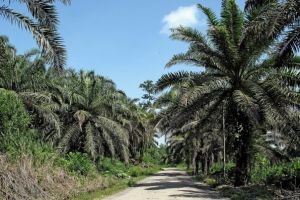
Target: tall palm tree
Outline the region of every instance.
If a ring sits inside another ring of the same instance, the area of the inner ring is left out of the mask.
[[[62,68],[65,64],[66,60],[66,51],[61,38],[58,33],[58,25],[59,21],[57,12],[54,3],[57,1],[53,0],[5,0],[0,7],[0,14],[4,19],[8,20],[13,24],[15,24],[31,32],[33,36],[36,40],[38,44],[41,48],[43,53],[48,60],[52,61],[51,64],[58,68]],[[11,8],[13,3],[22,4],[26,6],[31,16],[26,16],[18,12]],[[65,4],[69,4],[71,0],[58,0]]]
[[[204,72],[179,72],[163,75],[157,83],[157,89],[162,90],[174,85],[193,82],[193,86],[187,94],[185,105],[181,106],[181,111],[174,115],[171,120],[173,124],[185,122],[194,118],[200,110],[205,109],[206,113],[197,124],[196,129],[208,123],[212,120],[216,113],[222,113],[224,101],[226,104],[227,122],[232,124],[235,141],[235,152],[236,167],[235,186],[246,185],[250,178],[249,173],[249,168],[251,156],[252,133],[256,126],[262,125],[265,120],[274,124],[277,120],[288,121],[291,111],[290,106],[299,105],[299,95],[284,83],[286,78],[298,80],[297,71],[291,68],[295,67],[294,63],[290,62],[287,68],[273,69],[274,58],[268,54],[274,41],[268,34],[261,33],[258,37],[248,34],[248,28],[253,24],[257,17],[257,13],[251,12],[243,13],[238,7],[234,0],[223,0],[222,4],[221,19],[218,19],[211,9],[199,4],[198,6],[208,18],[208,26],[207,37],[200,32],[194,29],[186,27],[180,27],[172,30],[171,38],[189,43],[190,45],[189,50],[185,53],[175,55],[166,66],[169,67],[181,63],[191,64],[203,68]]]

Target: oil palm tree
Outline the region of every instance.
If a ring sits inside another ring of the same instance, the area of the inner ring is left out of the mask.
[[[102,77],[95,75],[93,71],[87,73],[82,71],[78,74],[74,74],[69,77],[70,82],[68,88],[70,92],[70,103],[65,121],[65,134],[60,143],[61,150],[66,151],[76,150],[88,153],[93,159],[99,158],[101,156],[117,156],[124,161],[128,163],[128,131],[115,119],[113,114],[114,110],[117,106],[115,96],[117,92],[113,83],[113,82]]]
[[[65,64],[66,60],[66,51],[61,38],[57,32],[58,26],[59,21],[57,12],[54,3],[57,1],[53,0],[5,0],[0,7],[0,15],[5,19],[18,26],[23,28],[32,33],[33,36],[41,48],[43,53],[48,60],[52,61],[51,64],[58,68],[62,68]],[[18,12],[11,8],[13,3],[23,4],[27,7],[28,11],[31,16],[26,16]],[[71,0],[58,0],[65,4],[69,4]]]
[[[189,87],[189,91],[180,112],[173,116],[170,120],[173,124],[182,123],[188,120],[192,120],[201,110],[205,109],[206,113],[197,124],[196,128],[201,127],[213,120],[213,116],[217,113],[222,113],[223,105],[226,102],[227,121],[231,123],[234,127],[233,132],[235,140],[235,158],[236,162],[235,183],[236,186],[245,185],[249,180],[249,168],[251,156],[252,133],[256,125],[262,125],[264,121],[268,121],[274,124],[277,120],[288,121],[291,110],[291,106],[299,105],[299,95],[285,84],[285,79],[298,79],[294,63],[291,63],[286,67],[279,69],[274,69],[274,58],[268,54],[274,41],[268,34],[261,33],[258,37],[248,34],[248,28],[256,18],[258,13],[250,12],[243,14],[234,0],[223,0],[222,4],[221,19],[218,19],[211,9],[198,4],[198,6],[208,18],[208,27],[207,37],[200,32],[194,29],[186,27],[180,27],[172,30],[171,38],[189,43],[190,45],[189,50],[185,53],[175,55],[166,66],[169,67],[181,63],[190,64],[201,67],[205,71],[195,72],[188,72],[184,71],[163,75],[157,83],[157,90],[160,91],[171,86],[186,83],[193,83],[193,88]]]
[[[55,102],[52,94],[49,90],[48,83],[52,81],[46,78],[47,71],[45,59],[40,56],[40,52],[37,50],[32,50],[22,55],[17,55],[15,50],[9,43],[8,39],[5,37],[0,37],[0,49],[2,49],[1,60],[0,67],[1,65],[0,74],[0,87],[9,90],[15,91],[21,98],[32,118],[32,126],[38,129],[43,133],[47,133],[52,132],[59,137],[61,128],[59,117],[56,113],[61,107],[60,102]]]

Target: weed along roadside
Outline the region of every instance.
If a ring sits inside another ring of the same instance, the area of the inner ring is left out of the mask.
[[[101,166],[104,171],[103,176],[111,178],[111,183],[105,187],[101,188],[97,190],[86,192],[72,198],[74,200],[80,200],[101,199],[108,196],[112,195],[126,189],[126,188],[135,186],[137,182],[141,181],[143,179],[156,173],[162,169],[160,165],[155,165],[133,166],[134,165],[125,166],[123,162],[109,159],[105,159],[107,160],[103,160],[103,164]]]

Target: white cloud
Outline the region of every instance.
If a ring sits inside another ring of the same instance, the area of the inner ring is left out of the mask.
[[[160,32],[161,33],[166,34],[170,34],[170,28],[175,28],[181,26],[194,26],[198,24],[199,23],[198,14],[198,10],[196,5],[191,5],[193,6],[180,7],[177,9],[171,12],[165,16],[164,17],[162,21],[164,25],[163,26]]]

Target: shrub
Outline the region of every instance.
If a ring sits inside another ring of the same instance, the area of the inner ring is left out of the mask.
[[[110,158],[105,158],[101,160],[97,163],[97,168],[99,172],[104,172],[104,173],[113,175],[120,178],[125,178],[129,177],[128,172],[127,174],[128,169],[126,165],[122,162],[118,160]]]
[[[147,175],[151,175],[157,171],[159,169],[156,167],[146,167],[138,166],[126,165],[122,162],[118,160],[108,158],[104,158],[97,163],[97,167],[98,171],[106,174],[113,175],[119,178],[123,178],[136,177]]]
[[[158,167],[144,168],[140,166],[133,166],[129,168],[129,175],[133,177],[144,176],[152,175],[153,174],[160,169]]]
[[[50,160],[55,160],[53,159],[60,155],[57,154],[52,146],[46,143],[44,143],[39,139],[38,132],[35,130],[30,129],[25,132],[19,132],[12,134],[11,134],[4,139],[6,144],[1,147],[6,149],[5,150],[5,151],[8,156],[9,159],[14,160],[16,159],[23,154],[24,156],[24,154],[32,156],[35,165],[46,163],[49,163]]]
[[[143,156],[143,162],[147,163],[148,164],[154,164],[158,165],[161,164],[163,156],[165,152],[165,149],[162,147],[153,147],[151,148],[146,150],[146,151]]]
[[[30,122],[30,119],[28,114],[22,102],[22,101],[15,92],[6,90],[4,89],[0,89],[0,130],[2,134],[5,134],[19,132],[26,130]]]
[[[100,171],[105,172],[109,172],[113,173],[121,171],[126,171],[126,165],[122,162],[118,160],[111,158],[102,158],[97,164],[97,169]]]
[[[214,163],[210,169],[210,174],[216,174],[223,173],[223,163],[215,163],[215,165]],[[228,162],[230,163],[226,163],[225,168],[226,175],[227,174],[232,174],[234,170],[235,166],[236,165],[232,162]]]
[[[218,181],[212,178],[207,178],[203,180],[205,181],[204,182],[209,185],[209,186],[214,187],[218,186],[220,184],[217,182]]]
[[[137,166],[133,166],[135,167],[131,167],[129,170],[129,175],[133,177],[136,177],[144,175],[144,173],[141,167]]]
[[[92,174],[94,171],[95,173],[95,166],[93,162],[93,161],[90,160],[87,154],[82,153],[78,152],[70,152],[64,157],[66,158],[59,158],[57,162],[59,166],[63,167],[69,171],[69,172],[79,174],[85,176]]]
[[[256,158],[256,164],[253,171],[252,172],[251,178],[252,182],[256,183],[273,184],[274,184],[281,187],[282,185],[286,189],[294,189],[295,185],[294,186],[295,181],[298,187],[299,186],[300,176],[300,158],[296,158],[291,162],[283,163],[279,163],[275,165],[271,165],[271,164],[267,157],[261,155],[257,155]]]
[[[15,92],[2,89],[0,89],[0,151],[5,152],[18,149],[23,144],[19,143],[18,138],[23,137],[24,139],[27,130],[30,120],[28,113],[27,113],[21,100]],[[26,149],[25,147],[21,149]]]
[[[127,184],[128,184],[129,187],[134,187],[137,183],[135,180],[131,179],[130,179]]]

